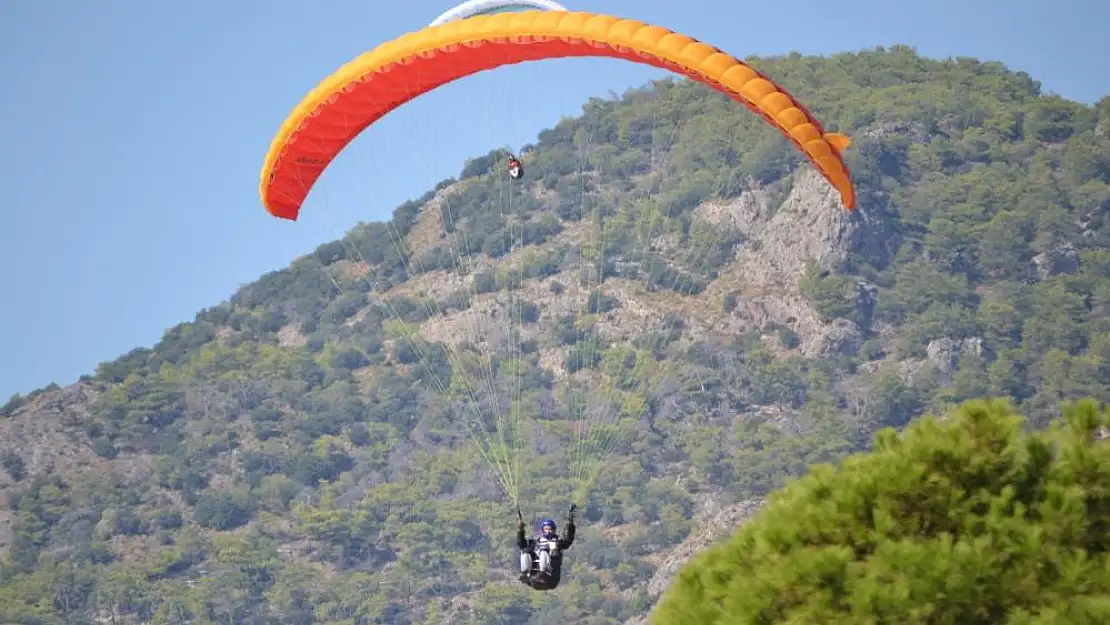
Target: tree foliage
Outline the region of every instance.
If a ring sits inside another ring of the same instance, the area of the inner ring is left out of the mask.
[[[726,543],[704,552],[687,565],[655,613],[653,623],[967,623],[1105,622],[1110,616],[1110,532],[1110,446],[1103,441],[1110,416],[1090,400],[1066,408],[1062,425],[1049,432],[1025,434],[1009,403],[976,401],[964,405],[944,419],[926,418],[898,433],[887,429],[877,435],[874,451],[848,458],[838,467],[820,466],[770,499],[771,503]]]

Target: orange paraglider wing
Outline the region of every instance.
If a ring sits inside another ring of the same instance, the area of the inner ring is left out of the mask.
[[[845,135],[825,132],[819,121],[783,89],[741,61],[713,47],[667,29],[617,17],[582,12],[530,11],[478,16],[421,29],[384,44],[345,65],[323,81],[300,102],[280,128],[264,161],[260,191],[263,204],[273,216],[295,220],[307,195],[323,171],[344,147],[368,126],[402,104],[444,84],[475,73],[509,64],[545,59],[582,56],[618,58],[671,70],[717,89],[757,113],[793,142],[839,192],[844,206],[849,210],[855,207],[856,197],[850,174],[840,154],[851,142]]]

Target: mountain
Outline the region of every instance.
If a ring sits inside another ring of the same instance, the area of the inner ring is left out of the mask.
[[[976,396],[1008,396],[1039,428],[1055,417],[1060,401],[1082,397],[1110,401],[1110,136],[1110,97],[1091,108],[1046,94],[1030,76],[975,59],[930,60],[902,46],[820,58],[797,55],[749,61],[805,101],[825,124],[854,138],[846,157],[859,190],[859,210],[846,213],[831,188],[765,122],[721,96],[688,81],[662,80],[612,99],[593,99],[523,150],[526,180],[509,184],[499,150],[468,161],[459,177],[398,208],[391,222],[364,224],[168,331],[158,345],[133,350],[65,388],[56,385],[14,398],[0,409],[0,547],[0,621],[17,623],[590,623],[641,622],[684,561],[756,511],[764,497],[810,466],[868,447],[873,433]],[[515,498],[528,516],[560,518],[572,500],[579,505],[580,531],[559,591],[534,593],[516,583]]]

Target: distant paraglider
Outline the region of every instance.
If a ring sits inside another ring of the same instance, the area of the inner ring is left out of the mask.
[[[511,179],[518,180],[522,178],[524,174],[523,167],[520,161],[514,156],[510,154],[508,158],[508,172]]]

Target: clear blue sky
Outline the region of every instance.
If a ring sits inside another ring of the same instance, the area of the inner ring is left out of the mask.
[[[260,206],[257,188],[261,161],[275,129],[297,101],[326,74],[377,43],[422,26],[451,5],[450,0],[201,0],[152,2],[148,0],[13,0],[0,3],[0,207],[0,400],[54,382],[65,384],[133,347],[154,344],[165,329],[230,296],[238,287],[339,235],[358,219],[384,219],[400,201],[420,195],[439,179],[457,174],[464,159],[502,145],[520,146],[564,115],[576,114],[585,98],[641,84],[659,73],[619,62],[565,61],[507,69],[467,79],[389,116],[362,145],[370,145],[373,186],[359,202],[347,197],[328,200],[327,223],[314,216],[293,224],[272,219]],[[822,54],[904,42],[933,57],[964,55],[1000,61],[1041,81],[1046,90],[1089,103],[1110,92],[1110,4],[1104,0],[941,0],[913,2],[882,0],[793,0],[794,14],[781,13],[777,3],[730,0],[565,0],[569,7],[626,16],[668,26],[743,56],[798,52]],[[347,163],[326,188],[345,189],[349,180],[366,190],[368,167]]]

